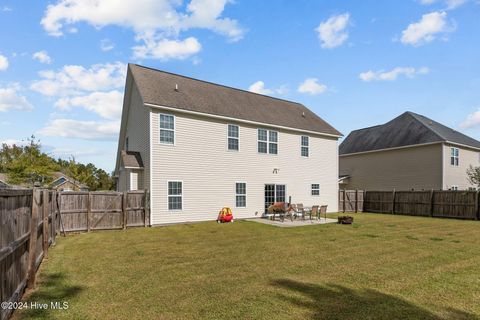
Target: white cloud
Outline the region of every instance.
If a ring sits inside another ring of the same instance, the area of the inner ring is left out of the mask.
[[[195,49],[185,47],[185,40],[179,40],[180,33],[193,28],[207,29],[225,36],[231,41],[238,41],[243,37],[245,30],[241,28],[237,21],[229,18],[221,17],[227,3],[233,2],[229,0],[191,0],[185,7],[180,0],[139,0],[135,1],[113,0],[92,0],[88,1],[80,0],[59,0],[55,3],[48,6],[40,23],[49,35],[56,36],[63,35],[66,27],[82,22],[89,24],[98,29],[108,25],[114,25],[133,29],[136,35],[135,39],[144,43],[134,49],[136,55],[154,58],[158,56],[162,59],[173,59],[178,57],[184,59],[186,50],[190,52]],[[172,41],[183,45],[183,50],[179,50],[179,56],[172,55],[173,50],[166,54],[153,54],[152,50],[163,52],[165,45],[173,45]],[[193,40],[189,40],[189,45],[193,45]],[[195,44],[195,48],[199,50],[200,46]]]
[[[35,91],[47,96],[65,96],[75,94],[81,94],[84,92],[89,92],[107,90],[123,87],[125,82],[126,70],[126,65],[119,62],[108,64],[97,64],[88,68],[78,65],[65,65],[61,70],[57,71],[49,70],[38,73],[42,79],[32,82],[30,88]]]
[[[338,15],[330,17],[329,19],[323,22],[315,29],[321,42],[321,47],[329,49],[337,47],[343,44],[348,38],[348,33],[346,29],[348,27],[350,16],[348,12],[344,14]]]
[[[4,144],[5,144],[11,147],[15,145],[18,146],[22,146],[26,145],[26,142],[24,140],[12,139],[5,139],[0,141],[0,146]]]
[[[389,71],[380,70],[378,71],[374,71],[370,70],[366,72],[360,73],[359,78],[363,81],[367,82],[374,81],[393,81],[397,79],[401,74],[408,78],[413,78],[417,75],[425,74],[429,73],[429,69],[426,67],[422,67],[417,69],[412,67],[397,67]]]
[[[444,2],[446,6],[446,9],[450,10],[455,9],[469,1],[467,0],[445,0]],[[438,0],[419,0],[419,2],[423,5],[430,5],[438,2]]]
[[[105,140],[109,141],[116,140],[118,137],[120,126],[120,121],[83,121],[71,119],[54,119],[44,127],[38,131],[38,134],[45,136],[50,136],[68,138],[75,138],[89,140]]]
[[[0,71],[2,71],[7,70],[9,66],[9,62],[7,58],[7,57],[4,56],[0,54]]]
[[[302,93],[306,93],[312,95],[316,95],[324,93],[327,89],[328,89],[326,85],[319,83],[317,78],[307,78],[304,82],[300,84],[298,88],[298,92]]]
[[[475,127],[480,125],[480,107],[478,110],[468,115],[466,119],[460,124],[460,127],[465,129]]]
[[[277,88],[267,88],[265,87],[265,83],[262,81],[257,81],[249,86],[248,91],[255,93],[266,95],[271,95],[276,94],[281,95],[286,94],[288,90],[286,86],[281,86]]]
[[[9,12],[13,11],[13,9],[7,6],[4,6],[0,8],[0,11],[5,12]]]
[[[28,111],[33,109],[32,104],[28,101],[26,97],[21,95],[19,92],[21,87],[17,84],[13,84],[8,87],[2,88],[0,86],[0,112],[4,112],[10,110],[24,110]]]
[[[74,107],[81,107],[87,110],[98,114],[102,117],[108,119],[119,119],[121,116],[123,101],[123,93],[119,91],[114,90],[107,92],[94,92],[88,95],[71,97],[65,97],[58,100],[55,104],[55,106],[61,109],[68,110]]]
[[[105,52],[108,51],[112,50],[115,46],[115,44],[109,39],[102,39],[100,43],[100,46],[101,50]]]
[[[35,52],[32,57],[33,59],[37,60],[42,63],[46,64],[50,64],[52,61],[51,57],[50,57],[46,51],[42,50],[42,51]]]
[[[419,0],[419,2],[423,5],[430,5],[438,1],[436,0]]]
[[[189,37],[182,41],[180,40],[175,40],[161,39],[157,41],[154,39],[145,39],[145,44],[140,46],[133,47],[133,57],[139,59],[159,59],[164,61],[172,59],[176,59],[183,60],[197,53],[201,50],[201,45],[195,37]]]
[[[440,34],[445,33],[453,31],[454,27],[447,24],[447,12],[430,12],[432,13],[424,14],[419,22],[411,23],[402,33],[401,42],[404,44],[408,44],[416,46],[424,44],[433,41],[439,33]]]

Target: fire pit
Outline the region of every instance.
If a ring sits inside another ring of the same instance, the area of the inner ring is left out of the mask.
[[[338,223],[341,224],[352,224],[353,222],[353,217],[349,216],[339,216],[338,219]]]

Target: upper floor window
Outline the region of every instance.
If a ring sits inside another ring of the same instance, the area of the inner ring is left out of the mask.
[[[311,195],[314,196],[319,196],[320,194],[320,188],[319,184],[311,184]]]
[[[460,165],[459,164],[459,149],[457,148],[453,148],[452,146],[451,151],[451,165],[456,166]]]
[[[310,156],[309,155],[309,137],[307,136],[301,136],[301,156],[306,157]]]
[[[174,144],[175,138],[175,120],[173,115],[161,114],[160,115],[160,141],[161,143],[170,144]]]
[[[228,150],[234,150],[238,151],[239,149],[239,128],[237,125],[233,125],[229,124],[228,127]]]
[[[278,132],[264,129],[258,129],[258,151],[259,153],[263,153],[278,154]]]

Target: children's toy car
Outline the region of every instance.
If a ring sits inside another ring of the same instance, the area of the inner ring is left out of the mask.
[[[217,222],[220,223],[233,222],[233,215],[231,209],[228,207],[223,207],[220,211],[217,218]]]

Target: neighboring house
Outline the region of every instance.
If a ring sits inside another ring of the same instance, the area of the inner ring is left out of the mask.
[[[52,189],[59,191],[87,191],[89,190],[88,186],[85,185],[67,176],[60,173],[56,173],[57,179],[56,179],[48,186]]]
[[[7,179],[7,175],[3,173],[0,173],[0,189],[22,189],[25,187],[10,184],[5,181],[9,180]]]
[[[384,124],[352,131],[339,146],[340,170],[342,188],[351,189],[378,190],[428,190],[432,189],[455,190],[463,190],[475,187],[468,182],[466,171],[470,165],[480,167],[480,142],[428,118],[412,112],[407,112]]]
[[[248,218],[262,215],[268,205],[276,201],[302,202],[306,205],[322,204],[328,206],[329,211],[337,211],[338,201],[338,151],[337,140],[342,134],[301,104],[270,97],[140,66],[129,64],[128,68],[115,173],[119,191],[142,189],[149,189],[151,224],[155,225],[190,221],[215,220],[220,209],[225,206],[231,207],[236,218]]]

